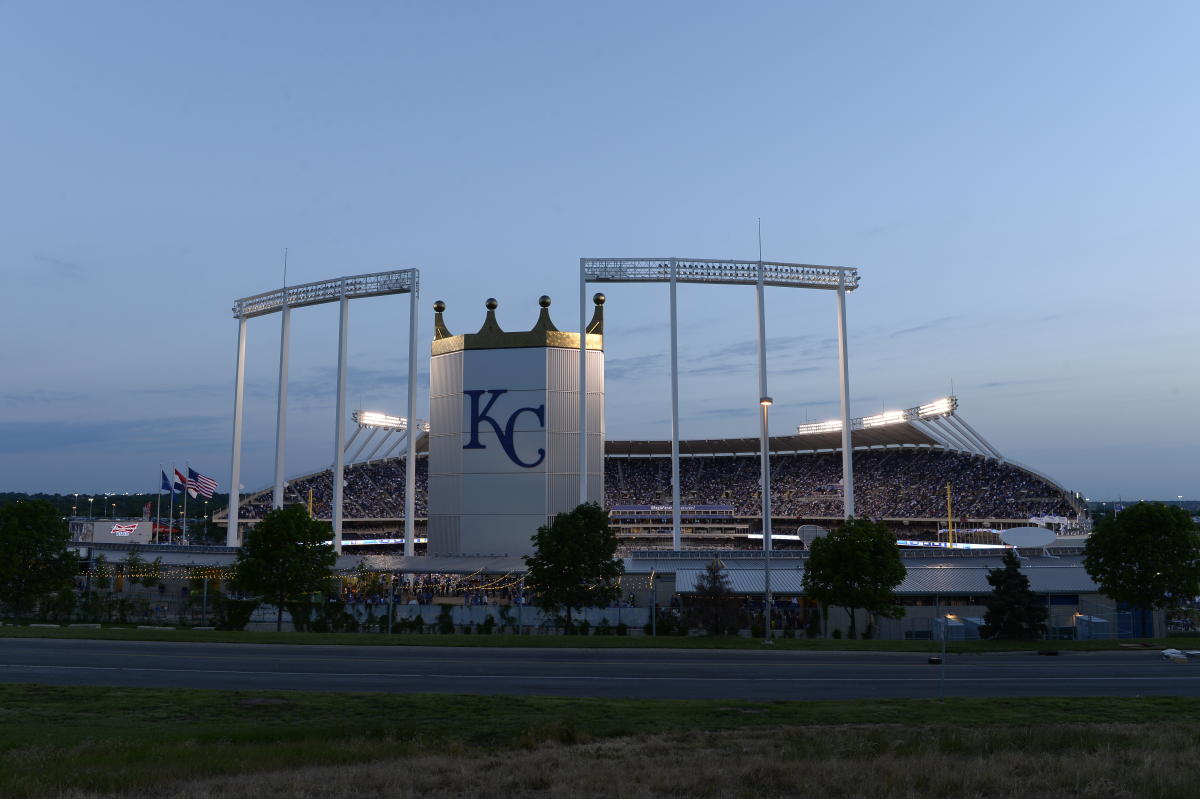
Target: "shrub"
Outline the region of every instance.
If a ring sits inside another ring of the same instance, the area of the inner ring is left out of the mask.
[[[492,634],[496,625],[496,621],[495,617],[489,614],[479,626],[478,632],[481,634]]]
[[[831,637],[835,639],[842,639],[842,633],[840,628],[833,630]]]
[[[594,634],[598,636],[608,636],[613,634],[612,628],[607,618],[601,620],[597,626]]]
[[[628,625],[621,621],[616,627],[616,636],[626,636],[628,633]]]
[[[238,600],[222,597],[215,604],[216,625],[219,630],[243,630],[249,621],[254,611],[259,605],[259,600]]]
[[[452,606],[448,604],[441,604],[439,614],[436,623],[438,633],[446,635],[453,634],[455,631],[452,613]]]

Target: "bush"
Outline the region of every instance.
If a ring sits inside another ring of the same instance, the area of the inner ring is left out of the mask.
[[[805,629],[805,633],[806,637],[814,639],[819,637],[821,632],[821,622],[820,615],[815,612],[811,612],[808,617]]]
[[[478,632],[481,634],[492,634],[496,625],[496,621],[495,617],[489,614],[479,626]]]
[[[221,630],[244,630],[254,611],[260,604],[259,600],[239,600],[222,597],[214,603],[217,628]]]
[[[439,604],[440,610],[436,623],[437,630],[439,634],[449,635],[455,633],[452,611],[452,606],[448,604]]]
[[[613,629],[606,617],[597,626],[594,634],[598,636],[609,636],[613,634]]]
[[[616,627],[616,636],[626,636],[628,633],[628,625],[621,621]]]
[[[842,639],[842,633],[840,628],[833,630],[831,637],[834,639]]]
[[[586,636],[590,634],[591,630],[590,622],[585,619],[577,624],[577,633],[580,635]]]

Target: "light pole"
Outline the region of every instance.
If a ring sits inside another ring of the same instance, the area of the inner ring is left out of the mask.
[[[77,515],[78,500],[79,496],[78,492],[74,492],[74,503],[72,507],[72,515],[73,517]]]
[[[93,513],[93,507],[94,497],[88,497],[89,507],[89,518],[94,518]]]
[[[764,616],[765,644],[773,644],[771,625],[772,600],[771,587],[771,557],[772,545],[771,522],[769,441],[769,427],[768,422],[769,408],[773,403],[773,398],[763,395],[760,399],[761,415],[760,446],[761,450],[761,497],[764,561]]]

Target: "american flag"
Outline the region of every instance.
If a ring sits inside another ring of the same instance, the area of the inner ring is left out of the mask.
[[[194,491],[207,499],[211,499],[218,483],[212,479],[197,472],[189,467],[188,470],[188,483],[189,489]]]

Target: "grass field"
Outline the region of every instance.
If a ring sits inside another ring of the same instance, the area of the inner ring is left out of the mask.
[[[185,797],[423,796],[988,796],[1195,796],[1198,698],[1160,698],[814,702],[649,701],[477,696],[247,692],[0,685],[0,797],[176,796]]]
[[[0,637],[26,637],[116,640],[165,640],[231,643],[324,645],[366,645],[557,648],[562,647],[620,648],[751,649],[766,649],[759,639],[733,637],[681,636],[604,636],[437,634],[319,633],[213,631],[196,631],[185,629],[144,630],[124,628],[89,629],[47,628],[5,625],[0,628]],[[948,643],[947,652],[966,653],[1042,650],[1081,651],[1114,651],[1131,644],[1147,644],[1158,647],[1171,646],[1183,649],[1198,648],[1197,638],[1161,638],[1084,641],[965,641]],[[931,641],[909,641],[814,639],[778,639],[771,648],[779,650],[933,652],[941,645]]]

